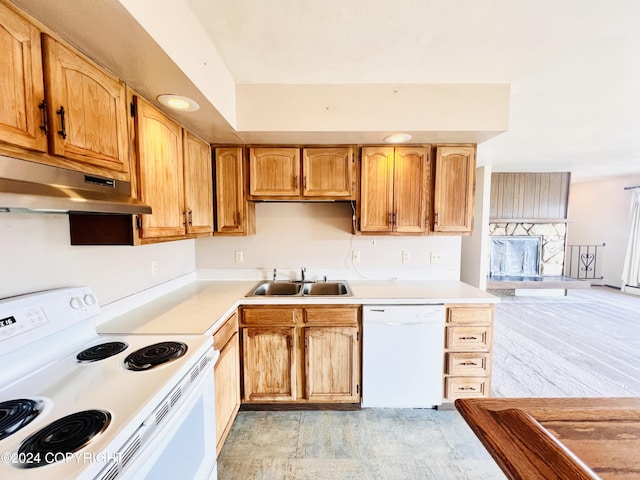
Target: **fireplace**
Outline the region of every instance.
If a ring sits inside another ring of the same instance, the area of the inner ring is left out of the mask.
[[[542,236],[491,236],[490,267],[490,276],[495,277],[505,276],[514,277],[535,277],[540,276],[542,241]]]

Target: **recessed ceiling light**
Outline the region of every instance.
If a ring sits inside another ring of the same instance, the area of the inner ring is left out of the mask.
[[[403,143],[408,141],[412,138],[410,134],[398,133],[400,134],[395,134],[385,137],[384,140],[387,143]]]
[[[187,97],[170,94],[165,94],[157,97],[157,100],[162,104],[172,109],[187,112],[191,112],[196,111],[200,108],[197,102]]]

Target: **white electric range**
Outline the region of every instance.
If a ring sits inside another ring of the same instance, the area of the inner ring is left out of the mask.
[[[215,407],[213,371],[219,352],[213,350],[211,337],[194,335],[98,335],[93,321],[100,308],[94,293],[87,287],[52,290],[0,300],[0,478],[37,480],[78,479],[105,480],[136,479],[216,479]]]

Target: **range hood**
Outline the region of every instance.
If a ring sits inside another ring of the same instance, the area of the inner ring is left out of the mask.
[[[53,213],[83,212],[129,214],[151,214],[151,207],[132,197],[130,183],[71,170],[3,156],[0,155],[0,211]]]

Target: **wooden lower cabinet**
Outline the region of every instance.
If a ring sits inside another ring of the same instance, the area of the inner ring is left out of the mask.
[[[305,339],[305,363],[306,399],[313,402],[329,402],[340,401],[359,402],[359,354],[358,349],[359,331],[358,327],[306,327],[304,331]]]
[[[243,348],[244,384],[244,400],[250,402],[290,401],[296,399],[295,383],[295,353],[294,327],[249,327],[242,329]]]
[[[446,305],[445,358],[444,385],[444,402],[452,402],[459,398],[478,398],[490,396],[491,380],[492,337],[493,329],[494,306],[489,304],[476,305],[472,304]]]
[[[360,306],[329,306],[325,307],[311,306],[243,306],[241,310],[243,393],[242,403],[360,403]]]
[[[219,454],[239,409],[240,403],[240,352],[238,328],[238,318],[235,312],[222,325],[214,334],[214,348],[220,351],[220,356],[214,368],[215,386],[216,433],[216,453]]]

